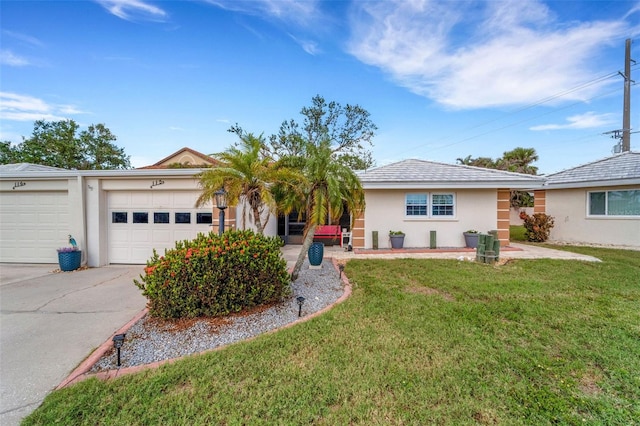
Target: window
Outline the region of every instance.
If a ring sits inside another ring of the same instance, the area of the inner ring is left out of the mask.
[[[148,223],[148,212],[133,212],[132,216],[133,222],[134,224],[138,223]]]
[[[191,222],[191,213],[185,212],[178,212],[176,213],[175,214],[175,224],[190,224]]]
[[[606,191],[592,192],[588,193],[588,203],[589,201],[588,211],[590,216],[640,216],[640,190],[616,190],[612,191]]]
[[[154,223],[167,224],[169,223],[170,217],[169,212],[154,212]]]
[[[213,213],[210,212],[206,213],[197,213],[196,216],[197,224],[212,224],[212,214]]]
[[[405,199],[405,212],[407,217],[421,217],[428,218],[455,217],[455,198],[454,194],[428,194],[430,193],[418,194],[406,194]],[[429,209],[429,200],[431,204],[431,209]]]
[[[128,217],[127,212],[112,212],[112,223],[127,223],[128,221]]]
[[[432,216],[454,216],[454,198],[453,194],[432,194]]]
[[[427,194],[406,194],[406,216],[427,216]]]

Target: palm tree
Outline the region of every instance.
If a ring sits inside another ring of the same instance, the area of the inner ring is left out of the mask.
[[[294,190],[283,191],[279,189],[279,206],[284,213],[288,214],[295,210],[306,214],[306,222],[304,232],[303,243],[291,276],[293,281],[297,278],[308,250],[313,240],[317,225],[325,224],[327,218],[332,221],[337,220],[342,214],[345,207],[351,212],[356,213],[364,209],[364,192],[357,176],[339,157],[336,150],[332,150],[330,140],[323,140],[317,144],[306,142],[304,156],[282,158],[281,164],[289,168],[300,170],[293,181],[289,181],[289,188]]]
[[[215,192],[223,187],[227,192],[230,206],[245,200],[251,211],[253,221],[259,234],[263,234],[265,227],[269,220],[271,208],[276,207],[270,188],[273,183],[278,181],[282,172],[275,167],[272,159],[265,154],[265,142],[262,136],[257,137],[250,133],[246,134],[239,134],[240,142],[225,151],[213,156],[221,162],[220,166],[203,172],[198,175],[202,192],[196,203],[198,207],[204,205],[213,199]],[[243,228],[246,228],[246,212],[243,208]]]
[[[530,164],[540,159],[539,158],[534,148],[526,148],[518,147],[510,151],[504,152],[502,158],[497,161],[497,168],[508,171],[522,173],[536,175],[538,168]]]

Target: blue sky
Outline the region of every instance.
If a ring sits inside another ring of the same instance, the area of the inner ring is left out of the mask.
[[[540,173],[549,173],[609,156],[615,141],[602,133],[622,127],[623,79],[625,38],[635,39],[640,29],[640,1],[394,1],[188,0],[10,1],[0,2],[0,139],[18,142],[32,133],[34,120],[73,119],[82,126],[103,122],[118,138],[116,144],[124,148],[135,166],[149,165],[186,146],[208,154],[223,151],[236,140],[227,130],[234,122],[253,133],[275,134],[283,120],[300,119],[299,111],[318,93],[328,101],[359,105],[367,109],[378,128],[372,152],[378,166],[409,157],[452,163],[465,155],[498,157],[517,146],[536,148]],[[637,86],[633,86],[631,125],[637,129],[640,115]],[[632,58],[640,59],[640,40],[632,45]],[[632,150],[640,150],[640,134],[631,136]]]

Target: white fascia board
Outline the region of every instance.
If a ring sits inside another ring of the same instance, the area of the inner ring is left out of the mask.
[[[493,189],[504,188],[530,190],[543,189],[543,181],[541,180],[538,182],[523,182],[519,181],[489,182],[478,181],[474,182],[453,182],[449,181],[433,182],[408,182],[404,181],[398,182],[369,182],[362,184],[364,190],[371,189]]]
[[[640,185],[640,176],[639,178],[629,179],[605,180],[590,181],[580,182],[571,182],[552,184],[554,183],[545,183],[543,190],[544,189],[552,190],[555,189],[568,189],[583,188],[602,187],[623,186],[636,185]]]
[[[18,171],[0,174],[0,179],[4,180],[23,179],[57,179],[81,176],[86,177],[94,177],[99,178],[103,177],[110,178],[123,178],[127,179],[131,178],[166,177],[193,177],[197,174],[208,169],[201,169],[191,168],[189,169],[143,169],[121,170],[74,170],[52,171]]]

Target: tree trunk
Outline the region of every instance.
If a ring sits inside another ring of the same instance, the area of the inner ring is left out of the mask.
[[[254,219],[254,223],[257,229],[257,233],[261,235],[263,235],[264,231],[264,227],[261,222],[261,220],[259,208],[255,207],[252,207]]]
[[[299,273],[301,269],[308,251],[313,241],[316,227],[316,224],[311,224],[307,232],[303,241],[302,247],[298,257],[291,275],[291,280],[294,281],[298,278]]]

